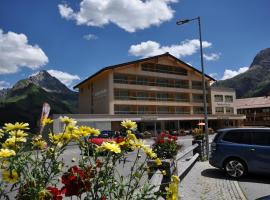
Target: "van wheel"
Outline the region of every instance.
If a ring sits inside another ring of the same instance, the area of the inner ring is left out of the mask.
[[[225,162],[225,170],[228,175],[233,178],[239,178],[243,176],[244,174],[245,176],[246,170],[247,172],[245,165],[242,160],[237,159],[233,158],[235,159],[230,159]]]

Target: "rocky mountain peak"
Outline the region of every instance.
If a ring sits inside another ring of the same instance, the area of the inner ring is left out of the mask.
[[[73,93],[73,91],[72,91],[68,88],[61,82],[56,78],[50,75],[46,70],[42,70],[37,73],[34,74],[25,79],[19,81],[13,86],[12,90],[22,89],[26,87],[30,84],[33,84],[40,87],[46,91],[49,92],[61,93],[66,94]]]
[[[254,68],[254,67],[259,65],[262,66],[270,66],[270,48],[266,48],[266,49],[260,51],[255,57],[253,61],[250,66],[250,68]]]

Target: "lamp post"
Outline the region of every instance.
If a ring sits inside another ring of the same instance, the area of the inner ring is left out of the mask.
[[[205,129],[206,148],[206,156],[208,160],[209,154],[209,144],[208,123],[207,106],[206,96],[205,79],[204,67],[203,56],[202,40],[201,33],[201,26],[200,17],[197,17],[192,19],[179,20],[175,23],[178,25],[182,25],[191,21],[197,20],[198,22],[199,31],[200,49],[201,67],[202,75],[203,93],[203,97],[204,111]]]

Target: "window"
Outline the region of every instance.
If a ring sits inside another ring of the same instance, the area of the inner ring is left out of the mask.
[[[234,108],[232,107],[226,107],[226,113],[229,114],[233,114],[234,112]]]
[[[263,111],[261,112],[268,113],[270,112],[270,108],[265,108],[261,110]]]
[[[166,87],[168,87],[168,80],[166,79],[157,79],[157,86]]]
[[[223,95],[214,95],[215,102],[223,102]]]
[[[204,112],[204,108],[202,107],[194,107],[193,109],[193,113],[196,114],[203,114]]]
[[[225,102],[233,102],[233,96],[229,95],[225,95]]]
[[[128,77],[126,75],[118,74],[114,74],[114,83],[128,83]]]
[[[253,144],[255,145],[270,146],[270,132],[257,131],[253,133]]]
[[[192,89],[203,89],[202,86],[202,82],[200,81],[192,81]]]
[[[199,94],[193,94],[192,97],[193,102],[203,102],[203,95]]]
[[[137,99],[140,100],[147,100],[148,98],[148,94],[146,92],[140,91],[138,92],[137,93]]]
[[[175,87],[178,88],[189,88],[189,82],[185,80],[175,80]]]
[[[189,95],[187,94],[182,93],[181,95],[181,93],[177,93],[175,96],[175,100],[181,102],[189,102]]]
[[[141,114],[146,114],[148,111],[148,107],[146,106],[139,106],[138,109],[138,113]]]
[[[129,91],[127,90],[115,90],[114,93],[115,99],[122,100],[128,100],[129,98]]]
[[[163,101],[167,101],[169,96],[167,93],[158,93],[157,96],[157,100]]]
[[[251,133],[247,131],[230,131],[228,132],[224,135],[222,140],[225,141],[234,143],[243,144],[251,144]]]
[[[223,115],[224,111],[224,107],[216,107],[215,110],[216,113],[222,113]]]
[[[162,106],[158,107],[157,106],[157,110],[159,114],[168,114],[169,112],[169,107],[164,106],[160,107]]]
[[[190,114],[189,109],[184,107],[176,107],[176,114]]]

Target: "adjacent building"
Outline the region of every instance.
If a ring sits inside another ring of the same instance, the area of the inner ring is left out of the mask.
[[[149,130],[156,132],[165,129],[188,129],[196,127],[199,121],[204,120],[204,115],[202,81],[202,73],[197,69],[169,54],[168,52],[164,54],[104,68],[80,83],[73,88],[79,88],[79,111],[80,115],[72,116],[81,121],[102,122],[107,122],[111,125],[110,129],[119,129],[120,121],[127,118],[137,121],[140,131]],[[209,126],[215,128],[233,125],[240,125],[245,116],[236,114],[233,103],[235,99],[235,92],[230,90],[211,90],[210,84],[215,81],[211,76],[205,75],[206,85],[207,103],[209,118]],[[224,119],[231,123],[224,123]]]
[[[270,127],[270,98],[269,96],[266,96],[262,97],[246,98],[240,99],[236,99],[235,107],[236,107],[238,115],[239,114],[241,114],[246,115],[246,119],[244,121],[244,125],[247,126],[261,126]]]

